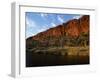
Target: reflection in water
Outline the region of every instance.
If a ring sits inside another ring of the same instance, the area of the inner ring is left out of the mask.
[[[40,53],[36,54],[38,53],[27,52],[26,55],[26,67],[33,67],[46,66],[50,66],[65,65],[69,65],[84,64],[89,64],[89,56],[87,55],[63,55],[57,54],[59,55],[55,54],[51,54],[45,53],[47,54]]]

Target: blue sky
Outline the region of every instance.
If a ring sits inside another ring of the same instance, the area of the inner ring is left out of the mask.
[[[48,29],[56,26],[63,23],[68,21],[72,19],[78,19],[83,15],[75,14],[61,14],[47,13],[42,13],[30,12],[26,12],[25,17],[26,17],[25,21],[26,19],[26,38],[31,37],[29,36],[33,36],[40,32],[44,31]]]

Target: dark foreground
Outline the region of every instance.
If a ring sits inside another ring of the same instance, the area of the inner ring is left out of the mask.
[[[67,55],[53,54],[46,54],[40,53],[36,54],[38,53],[27,52],[26,55],[26,67],[33,67],[48,66],[53,66],[68,65],[74,65],[85,64],[89,64],[89,56],[87,55]]]

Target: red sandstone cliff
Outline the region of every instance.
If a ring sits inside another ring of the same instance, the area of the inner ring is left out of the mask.
[[[67,35],[73,37],[78,37],[82,32],[86,33],[89,32],[89,16],[87,15],[82,16],[80,19],[74,19],[62,24],[57,26],[53,28],[51,28],[43,32],[41,32],[34,36],[33,37],[34,40],[40,40],[38,41],[43,40],[47,37],[51,37],[51,36],[55,37],[59,37],[65,35],[66,36]]]

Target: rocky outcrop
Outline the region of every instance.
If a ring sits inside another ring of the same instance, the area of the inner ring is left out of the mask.
[[[46,45],[44,44],[49,45],[55,43],[53,44],[57,44],[58,41],[58,44],[63,41],[60,40],[64,39],[63,40],[69,37],[73,38],[77,38],[78,37],[83,33],[89,33],[89,15],[85,15],[80,18],[78,19],[73,19],[67,22],[57,26],[49,29],[43,32],[41,32],[36,35],[32,37],[27,39],[26,42],[27,44],[35,40],[36,41],[37,41],[42,44],[39,45],[43,44]]]

